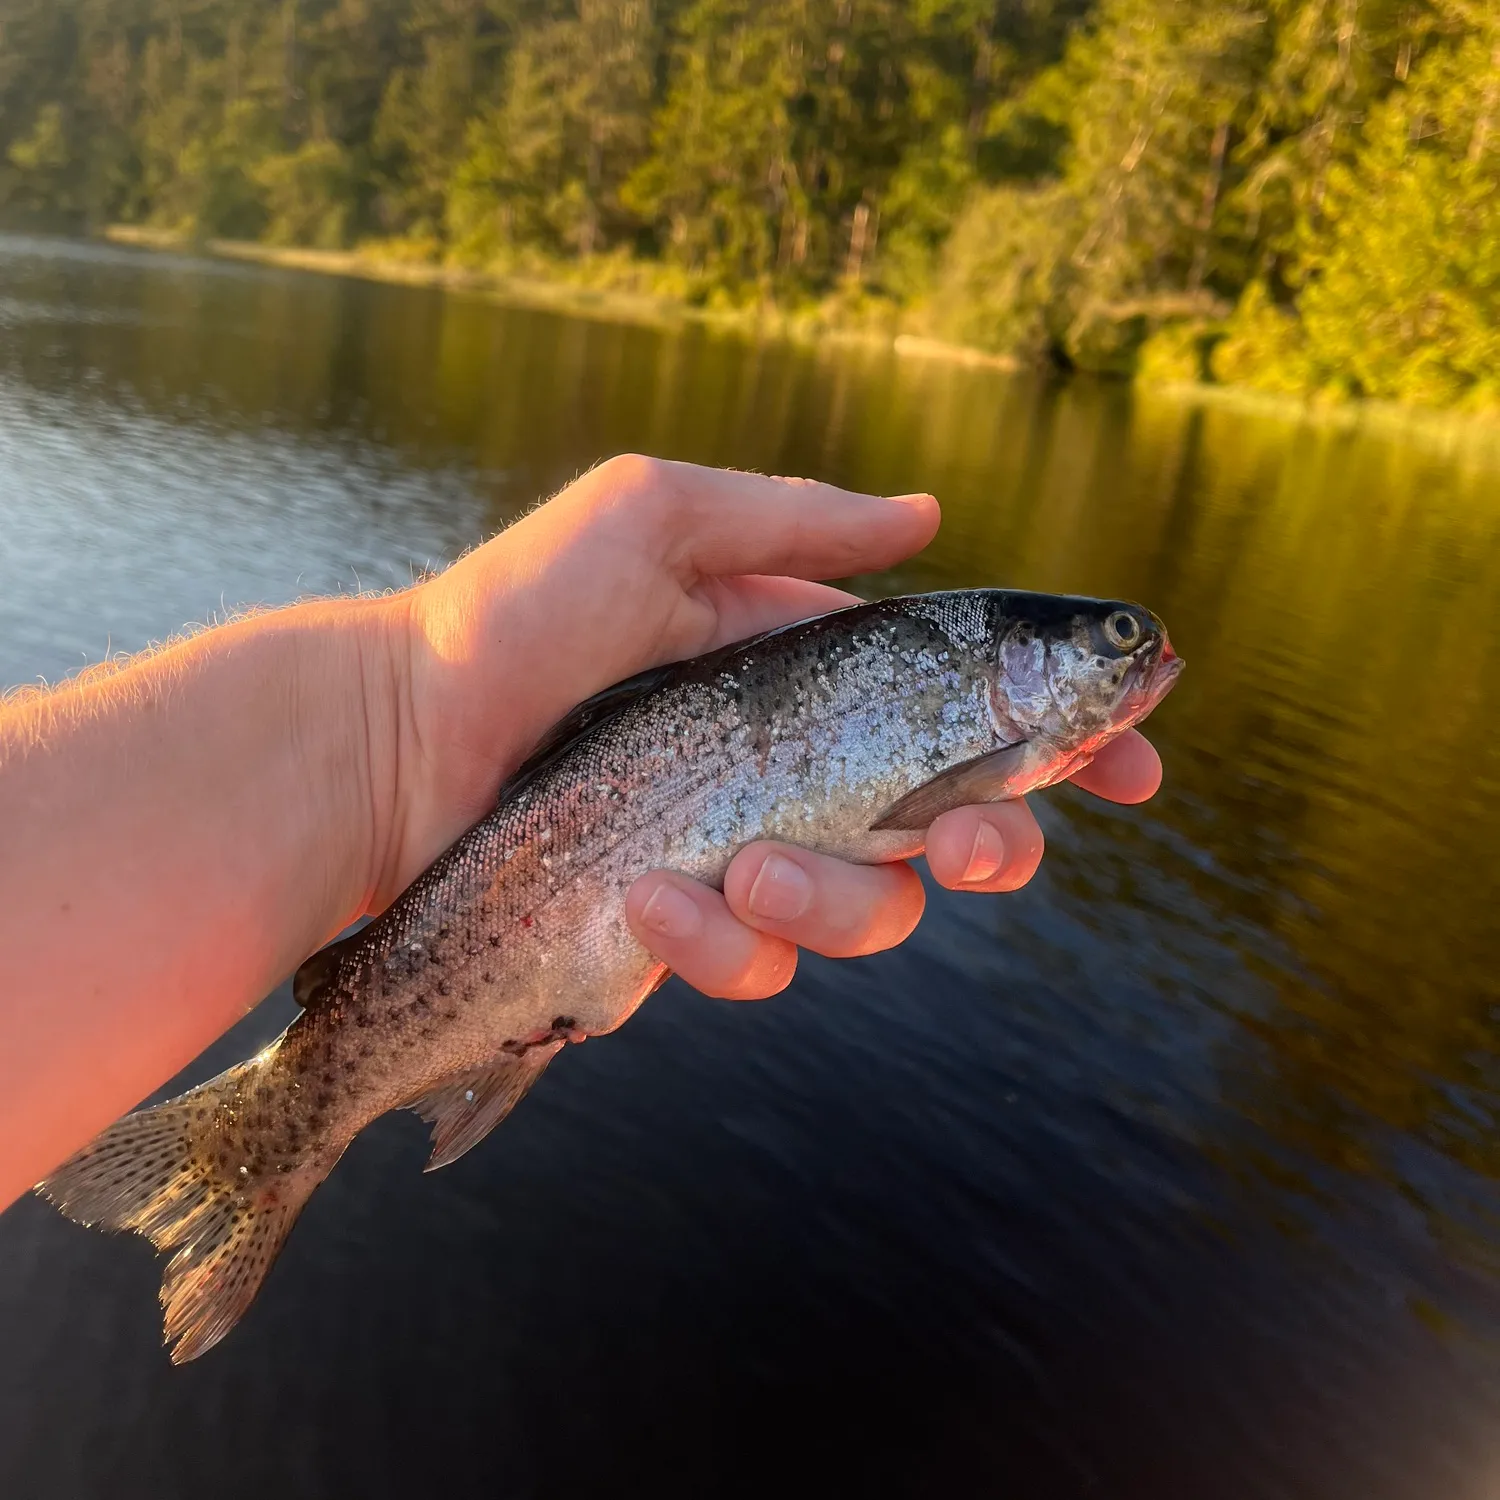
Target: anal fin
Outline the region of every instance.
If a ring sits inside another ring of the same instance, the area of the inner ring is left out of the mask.
[[[445,1083],[410,1105],[415,1112],[433,1125],[431,1157],[424,1170],[434,1171],[453,1162],[481,1141],[510,1111],[530,1089],[565,1042],[561,1039],[536,1043],[513,1055],[507,1054],[483,1068]]]

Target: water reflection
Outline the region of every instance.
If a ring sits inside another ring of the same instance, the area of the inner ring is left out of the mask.
[[[1165,617],[1191,672],[1152,723],[1170,774],[1152,807],[1119,814],[1064,791],[1046,802],[1051,858],[1034,891],[1010,903],[936,901],[922,941],[874,966],[809,965],[796,997],[748,1016],[669,994],[529,1102],[512,1147],[424,1196],[404,1180],[411,1140],[389,1133],[360,1148],[381,1170],[337,1177],[303,1252],[351,1276],[339,1214],[394,1238],[418,1269],[503,1254],[483,1227],[492,1192],[524,1193],[537,1222],[503,1250],[511,1276],[564,1258],[581,1284],[601,1274],[571,1232],[625,1255],[636,1292],[592,1295],[547,1327],[529,1313],[507,1337],[507,1365],[556,1392],[609,1327],[635,1348],[649,1296],[685,1296],[692,1312],[653,1323],[668,1353],[649,1375],[726,1445],[703,1459],[718,1476],[749,1432],[667,1365],[749,1348],[775,1378],[748,1406],[773,1423],[807,1367],[809,1328],[853,1343],[828,1369],[913,1400],[903,1380],[950,1396],[924,1413],[959,1457],[922,1444],[910,1481],[973,1487],[1021,1462],[1037,1493],[1480,1495],[1496,1410],[1500,932],[1497,910],[1500,470],[1492,443],[1333,429],[1081,383],[1061,385],[846,348],[810,350],[502,309],[479,298],[0,240],[0,681],[15,682],[149,639],[225,604],[401,580],[470,543],[599,457],[629,448],[941,497],[946,521],[935,547],[868,589],[1001,583],[1141,598]],[[229,1363],[295,1339],[271,1306]],[[581,1171],[595,1229],[537,1178]],[[94,1249],[29,1216],[25,1232],[95,1268]],[[389,1252],[354,1288],[401,1301]],[[871,1429],[828,1398],[827,1423],[868,1443]],[[427,1301],[420,1316],[460,1340],[452,1306]],[[343,1371],[392,1346],[343,1342]],[[1144,1344],[1164,1351],[1137,1389],[1131,1361]],[[600,1110],[629,1123],[601,1146]]]

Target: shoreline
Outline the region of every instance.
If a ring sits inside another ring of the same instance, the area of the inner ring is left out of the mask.
[[[1011,357],[913,334],[807,324],[814,321],[776,310],[699,308],[667,296],[618,288],[590,286],[559,278],[473,270],[382,255],[374,248],[335,251],[265,245],[258,242],[210,238],[202,241],[145,226],[108,225],[93,237],[128,248],[199,255],[327,275],[341,275],[383,283],[464,292],[508,305],[535,308],[602,320],[662,328],[677,328],[692,324],[748,334],[765,334],[799,343],[827,343],[889,350],[900,356],[1018,372],[1024,365]]]
[[[764,308],[729,310],[697,307],[669,296],[620,288],[590,286],[560,277],[479,271],[380,254],[377,247],[336,251],[271,246],[252,241],[213,239],[199,241],[171,231],[114,223],[96,232],[94,238],[132,249],[191,254],[326,275],[340,275],[380,283],[461,292],[503,304],[638,326],[672,330],[694,325],[751,337],[767,336],[807,346],[830,346],[890,352],[896,357],[1023,374],[1028,366],[1013,357],[907,332],[823,325],[817,319]],[[1142,396],[1224,408],[1294,423],[1346,431],[1365,426],[1426,440],[1477,440],[1500,451],[1500,421],[1488,414],[1412,406],[1366,398],[1335,403],[1260,391],[1251,387],[1195,381],[1145,381],[1138,378],[1124,382]]]
[[[801,344],[830,344],[888,350],[903,358],[939,360],[953,364],[1018,372],[1025,367],[1015,358],[906,332],[887,332],[869,328],[833,327],[778,310],[700,308],[667,296],[618,288],[591,286],[560,278],[473,270],[383,255],[373,248],[335,251],[265,245],[258,242],[212,238],[200,241],[169,231],[130,225],[107,225],[92,236],[109,243],[142,250],[192,254],[327,275],[340,275],[382,283],[462,292],[510,305],[658,328],[679,328],[692,324],[744,334],[763,334]]]

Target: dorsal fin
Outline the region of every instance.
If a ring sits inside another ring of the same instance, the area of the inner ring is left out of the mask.
[[[321,1002],[332,989],[340,976],[345,959],[364,937],[364,929],[328,945],[311,955],[295,972],[292,983],[293,998],[303,1010],[311,1009]]]

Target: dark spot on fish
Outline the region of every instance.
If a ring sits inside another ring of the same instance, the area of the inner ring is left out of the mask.
[[[451,987],[448,981],[443,980],[438,983],[437,991],[440,996],[447,997],[451,992]]]
[[[336,1083],[337,1079],[336,1075],[332,1070],[322,1072],[321,1079],[322,1083],[327,1086],[331,1086]]]
[[[357,1027],[366,1028],[372,1024],[372,1017],[367,1013],[362,1011],[355,1014],[355,1023]]]
[[[553,1031],[565,1031],[573,1029],[577,1023],[573,1017],[565,1015],[559,1015],[552,1020],[551,1027]]]
[[[511,1039],[502,1043],[501,1050],[509,1055],[520,1056],[527,1050],[525,1042]]]
[[[372,1043],[367,1042],[360,1044],[359,1051],[359,1055],[363,1058],[367,1058],[373,1055],[375,1049]]]
[[[500,934],[497,932],[489,935],[489,942],[492,947],[500,947],[502,939]]]

